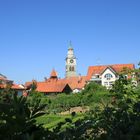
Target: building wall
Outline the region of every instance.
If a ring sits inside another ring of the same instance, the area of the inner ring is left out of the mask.
[[[66,78],[70,77],[74,77],[77,76],[76,71],[76,64],[77,66],[76,61],[76,56],[75,58],[73,50],[74,49],[70,48],[69,47],[68,52],[66,59],[66,69],[65,67],[66,71]]]
[[[115,81],[116,79],[117,81],[117,77],[108,67],[108,70],[107,68],[101,76],[101,83],[102,85],[107,87],[108,88],[112,87],[111,86]],[[106,77],[107,75],[111,75],[111,78],[110,76]]]

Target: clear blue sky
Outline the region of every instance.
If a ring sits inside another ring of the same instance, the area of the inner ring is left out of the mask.
[[[45,76],[48,77],[52,69],[55,68],[59,75],[59,77],[64,77],[65,73],[65,59],[69,42],[71,39],[76,57],[78,58],[77,63],[77,72],[86,75],[87,73],[88,66],[92,65],[103,64],[132,63],[137,64],[140,60],[140,0],[0,0],[0,72],[17,83],[24,83],[25,81],[29,81],[33,79],[39,80],[43,80]]]

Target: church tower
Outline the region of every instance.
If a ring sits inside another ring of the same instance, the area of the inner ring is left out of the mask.
[[[73,50],[71,42],[70,42],[68,50],[66,60],[65,58],[66,62],[66,78],[77,76],[76,71],[76,58],[74,54],[74,50]]]

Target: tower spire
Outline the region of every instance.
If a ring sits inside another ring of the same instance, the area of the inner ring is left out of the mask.
[[[69,49],[70,49],[74,48],[72,46],[72,41],[70,39],[69,45]]]

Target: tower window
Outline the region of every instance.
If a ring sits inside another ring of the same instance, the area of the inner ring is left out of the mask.
[[[70,66],[69,69],[69,71],[75,71],[74,67]]]
[[[74,67],[73,68],[72,66],[71,71],[74,71]]]
[[[70,72],[72,69],[70,65],[69,70]]]

